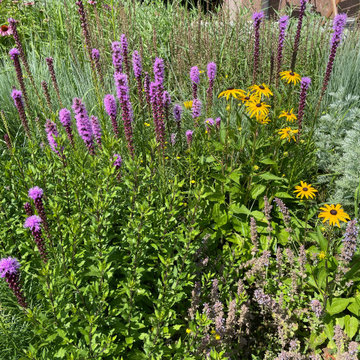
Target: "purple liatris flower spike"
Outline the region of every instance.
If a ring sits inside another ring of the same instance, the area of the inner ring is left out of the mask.
[[[93,48],[91,53],[92,55],[92,59],[94,60],[98,59],[96,60],[100,59],[100,53],[98,49],[94,48]]]
[[[146,72],[145,71],[144,82],[144,88],[146,99],[146,101],[148,105],[149,109],[151,109],[151,104],[150,87],[150,77],[148,73]]]
[[[30,133],[30,131],[27,119],[25,112],[24,105],[22,99],[22,92],[18,90],[14,89],[11,95],[14,101],[14,103],[18,111],[20,119],[24,128],[26,134],[29,139],[31,138]]]
[[[30,198],[35,201],[35,200],[40,199],[43,197],[43,191],[40,187],[36,186],[30,189],[29,188],[28,194],[29,198]]]
[[[256,79],[258,70],[259,59],[260,39],[260,34],[259,32],[261,20],[262,20],[264,16],[264,12],[255,12],[252,17],[252,18],[254,22],[254,34],[255,38],[254,47],[254,56],[253,77],[253,83],[256,83]]]
[[[193,119],[196,119],[201,116],[201,110],[202,104],[200,100],[199,99],[195,99],[193,100],[192,109],[192,115]]]
[[[94,61],[96,70],[100,79],[101,84],[103,84],[104,83],[103,78],[100,61],[100,53],[98,49],[94,48],[91,53],[92,60]]]
[[[216,74],[217,68],[216,64],[214,62],[210,62],[207,66],[207,74],[209,81],[209,86],[206,93],[207,93],[207,104],[206,108],[208,112],[210,110],[212,106],[213,96],[213,90],[214,82]]]
[[[182,107],[180,105],[176,104],[174,107],[173,112],[174,118],[178,129],[180,130],[181,128],[181,123]]]
[[[62,102],[61,100],[59,88],[55,72],[53,62],[54,61],[52,57],[49,57],[45,59],[48,67],[49,72],[51,77],[52,83],[55,89],[57,96],[59,102],[62,107]]]
[[[321,93],[321,97],[323,96],[327,88],[330,78],[335,58],[337,50],[341,40],[343,31],[346,24],[347,18],[347,14],[340,14],[335,16],[333,23],[333,28],[334,32],[331,41],[331,48],[328,62],[325,74]]]
[[[135,77],[137,84],[138,94],[140,101],[141,105],[143,103],[142,84],[142,65],[141,58],[138,52],[138,51],[135,50],[133,53],[132,61],[133,65],[133,69]]]
[[[207,77],[208,75],[209,82],[214,82],[217,70],[217,67],[215,63],[214,62],[210,62],[207,66]]]
[[[191,146],[193,135],[193,131],[191,130],[187,130],[186,133],[186,139],[189,147],[190,146]]]
[[[57,142],[56,142],[55,138],[58,137],[58,133],[57,128],[55,123],[48,119],[45,125],[45,129],[47,136],[48,141],[51,148],[57,155],[59,155],[58,146]]]
[[[65,130],[67,134],[67,136],[73,148],[75,146],[74,142],[73,135],[71,127],[71,113],[68,109],[64,108],[59,111],[59,119]]]
[[[300,41],[300,37],[301,33],[303,19],[305,12],[307,0],[300,0],[300,10],[298,18],[298,22],[297,29],[294,42],[292,59],[291,64],[291,71],[295,71],[296,60]]]
[[[221,118],[219,117],[215,119],[216,127],[218,129],[220,129],[221,122]]]
[[[47,258],[46,245],[42,235],[41,226],[42,221],[40,217],[35,215],[32,215],[26,219],[25,224],[24,222],[24,227],[30,229],[34,238],[36,244],[38,248],[42,259],[45,264],[47,262]]]
[[[42,198],[43,198],[43,191],[40,187],[36,186],[34,187],[29,189],[28,196],[34,201],[35,207],[44,225],[44,227],[48,235],[49,237],[50,235],[49,228],[45,211]]]
[[[113,42],[112,45],[112,58],[113,64],[115,71],[115,73],[121,73],[122,71],[122,63],[121,48],[121,44],[118,42]]]
[[[126,73],[128,76],[129,78],[130,74],[130,68],[128,56],[128,43],[125,34],[122,34],[121,37],[120,42],[121,40],[121,52],[123,59],[123,60],[125,67]]]
[[[22,71],[20,63],[20,53],[18,49],[14,48],[9,51],[9,53],[10,57],[13,61],[17,79],[21,89],[23,95],[25,100],[26,106],[29,107],[29,103],[28,99]]]
[[[119,180],[121,179],[121,175],[120,171],[122,164],[122,159],[120,155],[118,154],[114,154],[113,159],[114,160],[113,164],[116,169],[118,173],[117,174],[117,179]]]
[[[191,68],[190,73],[190,77],[192,84],[192,91],[193,99],[196,99],[197,97],[197,89],[198,85],[200,82],[200,74],[199,70],[197,66],[195,66]]]
[[[304,111],[308,89],[310,85],[311,81],[311,79],[307,77],[303,77],[301,80],[300,101],[299,99],[298,117],[297,115],[298,123],[298,139],[300,136],[302,124],[302,120],[304,115]]]
[[[114,96],[110,94],[109,94],[104,97],[104,103],[105,109],[111,120],[112,125],[115,136],[117,138],[119,137],[119,133],[117,119],[116,120],[117,114],[117,108],[116,101]]]
[[[4,140],[9,151],[12,151],[12,144],[9,136],[6,132],[6,134],[4,134]]]
[[[24,205],[25,213],[29,216],[30,216],[34,215],[32,207],[30,203],[28,202],[27,201]]]
[[[164,91],[162,97],[163,106],[164,112],[164,116],[165,122],[167,125],[168,127],[169,116],[171,103],[171,99],[170,94],[166,91]]]
[[[213,119],[211,118],[209,118],[205,120],[204,123],[206,127],[206,131],[210,132],[211,131],[211,127],[213,127],[215,123]]]
[[[80,98],[74,98],[72,108],[75,114],[76,123],[79,135],[80,135],[88,149],[90,154],[94,155],[93,133],[91,124],[85,107]]]
[[[0,277],[5,279],[9,286],[9,287],[13,292],[16,297],[19,304],[20,305],[25,308],[27,306],[23,295],[21,289],[19,278],[19,272],[20,264],[16,258],[9,257],[7,258],[2,258],[0,261]]]
[[[164,80],[164,63],[163,59],[159,58],[156,58],[154,62],[154,66],[153,67],[155,82],[159,83],[161,88],[163,88],[162,87]]]
[[[165,128],[163,120],[163,106],[161,94],[161,84],[153,81],[150,85],[150,98],[152,109],[155,128],[156,140],[160,145],[163,150],[165,146]]]
[[[279,35],[278,40],[277,59],[277,82],[279,77],[278,75],[280,73],[283,55],[283,50],[287,25],[288,25],[289,17],[285,15],[286,16],[282,16],[279,20]]]
[[[100,149],[102,148],[101,137],[101,129],[98,118],[97,117],[92,115],[90,119],[92,128],[92,131],[95,139]]]
[[[134,155],[133,138],[132,124],[133,114],[132,106],[130,100],[128,83],[126,74],[120,73],[116,73],[114,76],[117,92],[117,96],[121,105],[125,136],[127,141],[129,151],[132,157]]]
[[[357,220],[355,219],[350,221],[349,221],[347,225],[346,231],[342,240],[343,246],[342,250],[341,251],[341,259],[345,264],[349,264],[353,257],[356,251],[358,240],[358,233]]]
[[[87,19],[83,3],[81,0],[79,0],[74,3],[78,6],[78,11],[80,18],[80,22],[85,41],[87,49],[91,59],[91,50],[92,48],[91,43],[90,32],[89,32]]]

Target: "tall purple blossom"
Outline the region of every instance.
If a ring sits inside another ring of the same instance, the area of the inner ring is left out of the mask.
[[[100,61],[100,53],[98,49],[94,48],[93,47],[91,54],[92,60],[94,61],[96,70],[98,74],[101,84],[105,84],[104,83],[101,66]]]
[[[319,300],[315,299],[313,299],[310,303],[312,310],[316,316],[316,317],[320,318],[322,314],[323,310],[322,306]]]
[[[169,126],[169,118],[171,102],[171,98],[170,94],[166,91],[164,91],[162,95],[162,100],[164,112],[164,120],[167,125],[168,128]]]
[[[121,43],[116,41],[112,43],[112,60],[115,71],[115,75],[117,73],[122,73],[122,63],[121,48]]]
[[[47,82],[43,80],[42,82],[41,80],[41,84],[46,101],[49,111],[52,112],[52,108],[51,99],[49,91]]]
[[[132,59],[133,69],[135,77],[137,84],[138,93],[141,105],[143,103],[142,84],[142,64],[140,55],[136,49],[133,53]]]
[[[192,84],[192,93],[193,99],[197,99],[197,94],[198,86],[200,82],[200,74],[199,70],[197,66],[195,66],[191,68],[190,73],[190,77]]]
[[[31,138],[30,131],[26,115],[22,98],[22,92],[18,90],[14,89],[11,95],[14,101],[14,103],[18,111],[20,119],[24,128],[26,134],[29,139]]]
[[[213,90],[214,82],[217,70],[217,67],[215,63],[214,62],[210,62],[207,66],[207,74],[209,81],[209,86],[207,90],[207,111],[209,111],[212,106],[213,96]]]
[[[20,264],[16,258],[9,257],[7,258],[2,258],[0,261],[0,277],[5,279],[9,286],[9,287],[13,292],[16,297],[19,304],[23,307],[27,307],[24,296],[21,290],[21,285],[19,279],[19,272]]]
[[[132,106],[130,101],[129,90],[128,84],[127,75],[122,73],[116,73],[114,77],[115,79],[115,83],[117,91],[117,96],[119,100],[122,111],[122,117],[123,119],[125,136],[127,141],[129,151],[132,157],[133,155],[134,157],[133,136],[132,125],[133,113]]]
[[[122,34],[120,39],[121,45],[121,51],[123,59],[123,62],[125,66],[125,70],[128,77],[130,76],[130,69],[128,53],[128,43],[125,34]]]
[[[161,149],[164,149],[165,145],[165,128],[163,120],[163,112],[161,92],[161,84],[157,82],[152,82],[150,85],[150,97],[152,109],[155,128],[156,138],[157,141],[160,145]]]
[[[90,32],[89,32],[87,19],[86,14],[82,0],[79,0],[75,2],[78,7],[78,11],[80,18],[80,23],[85,41],[86,46],[89,56],[90,60],[91,58],[91,48],[92,50],[91,41]]]
[[[95,140],[97,143],[100,149],[102,148],[101,135],[101,129],[99,121],[97,117],[93,115],[90,117],[91,127],[92,125],[92,130]]]
[[[195,99],[193,100],[192,109],[192,116],[194,120],[201,116],[201,112],[202,104],[200,100],[199,99]]]
[[[7,133],[3,135],[5,136],[3,137],[6,144],[6,147],[7,145],[9,151],[12,151],[12,144],[9,136]]]
[[[288,25],[289,17],[285,15],[286,16],[282,16],[279,20],[279,35],[278,39],[277,60],[277,69],[276,82],[278,83],[279,74],[281,70],[281,66],[283,57],[283,50],[286,30]]]
[[[264,13],[262,12],[255,12],[252,17],[253,20],[255,41],[254,44],[254,56],[253,77],[253,83],[256,83],[257,71],[258,73],[259,58],[260,52],[259,54],[260,44],[260,34],[259,32],[261,21],[264,17]]]
[[[71,125],[71,113],[68,109],[64,108],[59,111],[59,119],[61,123],[65,129],[68,138],[73,148],[75,146],[73,136]]]
[[[28,194],[29,198],[30,198],[34,201],[35,207],[43,223],[45,229],[48,235],[50,235],[48,221],[47,223],[47,218],[42,198],[43,198],[43,189],[37,186],[34,187],[29,189]]]
[[[179,130],[181,129],[181,122],[182,108],[179,104],[177,104],[174,106],[173,113],[176,125]]]
[[[148,73],[146,72],[145,71],[144,82],[144,88],[146,99],[146,101],[148,105],[149,109],[151,109],[151,104],[150,87],[150,77]]]
[[[331,41],[331,48],[328,62],[324,78],[323,85],[321,93],[321,97],[323,96],[327,88],[330,78],[337,50],[338,47],[341,41],[342,36],[344,28],[346,24],[347,18],[347,14],[340,14],[335,16],[333,23],[333,28],[334,32]]]
[[[300,10],[298,18],[297,32],[296,33],[294,42],[292,58],[291,65],[291,70],[295,72],[295,68],[298,50],[300,41],[300,37],[301,33],[303,19],[305,12],[307,0],[300,0]]]
[[[19,82],[20,88],[23,94],[27,108],[29,106],[29,102],[28,99],[22,71],[19,58],[20,54],[19,50],[16,48],[12,48],[9,52],[10,57],[13,61],[16,74],[18,82]]]
[[[58,155],[60,155],[58,149],[58,145],[55,139],[56,138],[58,137],[58,133],[56,125],[54,122],[48,119],[45,125],[45,130],[49,144],[53,152],[57,154]]]
[[[219,117],[215,119],[216,127],[218,129],[220,129],[221,123],[221,118]]]
[[[40,217],[35,215],[32,215],[26,219],[25,224],[24,222],[24,227],[30,229],[34,238],[36,244],[38,248],[42,259],[45,264],[47,261],[47,256],[45,240],[43,238],[41,229],[41,225],[42,221]]]
[[[93,137],[92,127],[85,107],[80,98],[74,98],[72,108],[75,114],[76,123],[79,135],[80,135],[88,149],[90,154],[93,155],[95,154],[94,148]]]
[[[34,215],[32,207],[30,203],[28,202],[27,201],[24,205],[24,209],[26,214],[29,216],[30,216]]]
[[[114,160],[113,164],[117,172],[117,179],[119,180],[121,179],[121,175],[120,171],[122,166],[122,161],[123,161],[120,155],[118,154],[114,154],[113,159]]]
[[[61,102],[60,92],[56,76],[54,68],[53,61],[54,61],[52,57],[48,57],[45,59],[46,61],[53,85],[60,105],[62,106],[62,100]]]
[[[215,121],[211,118],[209,118],[205,120],[204,123],[206,127],[206,131],[210,132],[209,133],[211,132],[211,128],[215,125]]]
[[[153,68],[154,74],[154,78],[156,83],[159,83],[160,87],[162,88],[164,80],[164,63],[163,59],[159,58],[156,58],[154,62]]]
[[[303,116],[304,116],[304,109],[305,109],[307,93],[311,82],[311,79],[307,77],[303,77],[301,80],[301,85],[300,96],[298,112],[297,118],[298,120],[298,140],[299,138],[301,133]]]
[[[186,139],[189,147],[190,147],[192,142],[193,136],[193,131],[191,130],[187,130],[186,133]]]
[[[111,94],[109,94],[104,97],[104,103],[105,109],[111,120],[112,125],[115,136],[117,138],[119,137],[119,133],[117,119],[117,107],[115,97]]]
[[[356,251],[357,247],[358,237],[358,233],[357,220],[355,219],[350,221],[349,221],[347,225],[346,231],[342,240],[343,246],[342,250],[341,251],[341,260],[346,264],[350,263]]]

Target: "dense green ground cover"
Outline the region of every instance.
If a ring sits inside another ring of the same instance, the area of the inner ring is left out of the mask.
[[[13,257],[19,259],[19,282],[26,306],[21,306],[5,281],[0,281],[0,359],[326,359],[331,353],[339,359],[357,359],[360,307],[359,278],[359,255],[356,249],[360,166],[354,165],[357,155],[360,84],[359,29],[346,30],[337,51],[329,86],[321,98],[333,31],[330,23],[307,10],[304,17],[295,72],[312,80],[307,92],[300,83],[290,84],[277,76],[278,19],[260,21],[258,69],[254,72],[254,29],[251,14],[244,10],[231,25],[226,13],[207,14],[156,1],[146,4],[105,1],[94,6],[84,1],[91,48],[99,49],[101,77],[83,35],[75,1],[40,1],[30,5],[3,0],[0,15],[18,20],[17,28],[30,70],[30,76],[20,62],[28,99],[24,105],[30,133],[27,137],[12,95],[12,87],[20,88],[13,63],[8,54],[15,45],[13,36],[0,37],[0,84],[1,136],[10,139],[1,143],[0,214],[1,258]],[[164,59],[164,88],[171,97],[171,105],[148,105],[143,87],[139,93],[132,65],[127,73],[133,121],[126,124],[126,101],[119,94],[121,78],[114,76],[111,42],[118,41],[123,33],[127,37],[130,62],[135,49],[141,56],[143,69],[154,79],[154,59]],[[101,142],[87,147],[72,114],[73,146],[59,118],[60,108],[72,109],[75,98],[81,98],[89,116],[97,116],[101,129]],[[273,94],[269,97],[251,92],[252,106],[244,96],[217,97],[228,88],[248,90],[256,74],[257,85],[266,84]],[[298,19],[291,17],[285,39],[281,70],[290,70]],[[183,103],[193,100],[193,87],[188,72],[196,65],[200,71],[197,93],[203,105],[199,117]],[[119,137],[115,136],[104,100],[106,93],[117,97]],[[335,214],[325,209],[325,220],[340,220],[339,227],[317,218],[324,204],[345,205],[345,215],[338,206]],[[304,108],[302,126],[278,116],[293,109],[296,116],[302,99]],[[23,228],[31,211],[42,217],[41,230]],[[218,65],[212,93],[209,97],[207,67],[211,61]],[[59,91],[57,95],[45,60],[52,56]],[[267,119],[250,114],[258,102],[269,114]],[[294,191],[301,181],[301,193],[309,195],[310,183],[318,191],[309,197],[299,198]],[[176,123],[173,111],[175,103],[182,107],[181,121]],[[44,193],[36,201],[29,189],[39,186]],[[160,137],[156,107],[166,128]],[[50,96],[46,99],[40,81],[46,81]],[[132,131],[133,156],[129,148],[128,128]],[[120,153],[123,163],[113,164]],[[41,245],[47,250],[40,257]]]

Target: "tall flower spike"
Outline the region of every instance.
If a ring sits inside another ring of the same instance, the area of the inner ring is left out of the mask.
[[[358,233],[357,220],[355,219],[348,222],[345,234],[344,235],[342,242],[343,243],[343,247],[341,251],[341,259],[345,264],[349,264],[351,261],[355,253],[357,248],[358,238]]]
[[[171,103],[171,99],[170,94],[166,91],[164,91],[163,94],[163,99],[162,97],[163,102],[164,116],[165,123],[168,129],[169,129],[170,124],[169,123],[169,116]]]
[[[264,17],[264,13],[262,12],[255,12],[252,17],[253,21],[254,21],[253,26],[254,24],[254,35],[255,39],[254,44],[254,55],[253,76],[253,82],[255,85],[257,76],[259,61],[260,38],[260,34],[259,32],[261,21]]]
[[[162,116],[162,103],[161,92],[160,88],[161,84],[153,81],[150,85],[150,97],[152,109],[155,128],[156,140],[160,145],[163,150],[165,146],[165,129]]]
[[[163,87],[164,77],[164,63],[163,59],[159,58],[156,58],[154,64],[153,68],[154,74],[154,78],[156,83],[160,83],[159,84],[161,88]]]
[[[122,117],[123,119],[125,136],[127,141],[129,151],[132,157],[134,156],[133,135],[132,124],[133,117],[133,113],[132,106],[130,100],[128,82],[126,74],[120,73],[116,73],[114,76],[117,92],[117,96],[119,100],[122,111]]]
[[[104,85],[104,81],[103,77],[102,72],[100,61],[100,53],[98,49],[94,48],[93,47],[91,54],[92,60],[94,61],[96,70],[100,80],[101,84]]]
[[[327,88],[330,78],[337,50],[338,47],[341,41],[342,36],[344,28],[346,24],[347,18],[347,14],[340,14],[335,16],[333,23],[333,28],[334,32],[331,41],[331,48],[328,62],[325,74],[321,93],[321,97],[323,96]]]
[[[113,42],[112,45],[112,60],[115,71],[115,75],[117,73],[121,73],[122,71],[122,63],[121,48],[121,44],[118,42]]]
[[[29,189],[28,196],[34,201],[35,207],[43,223],[45,230],[49,237],[50,237],[49,224],[48,226],[47,218],[44,207],[42,197],[43,199],[43,191],[40,187],[36,186],[34,187]]]
[[[181,122],[182,108],[179,104],[176,104],[174,107],[173,111],[174,117],[178,130],[181,130]]]
[[[92,48],[91,43],[90,32],[89,32],[87,19],[84,7],[82,0],[79,0],[75,2],[78,7],[78,11],[80,18],[80,23],[85,41],[87,51],[90,59],[91,59],[91,50]]]
[[[9,257],[7,258],[2,258],[0,261],[0,277],[5,279],[9,286],[9,287],[13,292],[16,297],[19,304],[20,305],[25,308],[27,305],[25,301],[24,295],[22,294],[20,281],[19,280],[19,272],[20,264],[16,258]]]
[[[144,82],[144,88],[146,99],[146,101],[148,105],[149,109],[151,109],[151,104],[150,87],[150,77],[148,73],[146,72],[145,71]]]
[[[16,48],[12,48],[9,52],[10,57],[13,61],[16,74],[18,82],[19,82],[20,88],[24,97],[25,103],[28,108],[29,108],[29,103],[28,99],[22,71],[19,58],[20,54],[19,50]]]
[[[200,82],[200,74],[199,70],[197,66],[195,66],[191,68],[190,73],[190,77],[192,84],[192,91],[193,99],[196,99],[197,97],[197,93],[198,85]]]
[[[46,61],[53,85],[60,105],[63,106],[61,100],[59,88],[55,72],[53,63],[53,59],[52,57],[48,57],[47,59],[46,57]]]
[[[200,100],[199,99],[195,99],[193,100],[192,109],[192,116],[195,121],[195,125],[197,125],[197,118],[201,116],[201,112],[202,104]]]
[[[11,95],[14,101],[14,103],[18,111],[20,119],[24,128],[26,134],[29,139],[31,139],[30,131],[27,119],[25,112],[24,105],[22,99],[22,92],[18,90],[14,89]]]
[[[186,139],[189,147],[190,147],[192,142],[193,136],[193,131],[191,130],[187,130],[186,133]]]
[[[300,96],[298,113],[297,117],[298,121],[298,140],[299,138],[301,133],[303,116],[304,116],[304,111],[306,103],[307,92],[311,82],[311,79],[307,77],[303,77],[301,80],[301,85]]]
[[[48,85],[46,81],[41,81],[41,84],[46,101],[49,111],[52,112],[51,98],[50,95],[48,88]]]
[[[30,203],[28,202],[27,201],[24,205],[24,209],[26,214],[29,216],[30,216],[34,215],[32,207]]]
[[[92,131],[95,139],[100,149],[102,148],[101,137],[101,129],[99,121],[97,117],[92,115],[90,119],[92,128]]]
[[[90,154],[93,155],[95,154],[94,148],[93,137],[92,127],[85,107],[80,98],[74,98],[72,108],[75,114],[75,116],[78,132],[88,149]]]
[[[71,113],[68,109],[64,108],[59,111],[59,119],[61,123],[65,129],[68,138],[73,148],[75,147],[73,136],[71,125]]]
[[[216,74],[217,68],[216,64],[214,62],[210,62],[207,66],[207,74],[209,81],[209,86],[206,93],[207,93],[207,107],[206,105],[207,112],[209,112],[212,106],[213,96],[213,90],[214,82]]]
[[[276,82],[276,86],[278,85],[279,75],[281,68],[283,56],[283,50],[285,38],[286,29],[288,25],[288,23],[289,17],[285,15],[286,16],[282,16],[279,20],[279,36],[278,40],[277,59]]]
[[[110,94],[109,94],[104,97],[104,105],[105,109],[111,120],[112,125],[115,136],[117,138],[119,137],[119,133],[117,119],[116,120],[117,114],[117,108],[116,101],[114,96]]]
[[[47,256],[45,240],[43,238],[41,229],[41,225],[42,221],[40,217],[35,215],[32,215],[26,219],[25,224],[24,222],[24,227],[30,229],[34,238],[36,244],[38,248],[42,259],[45,264],[47,261]]]
[[[117,179],[120,180],[121,180],[121,172],[120,172],[122,165],[122,159],[120,155],[118,154],[114,154],[113,159],[114,160],[113,164],[116,169],[117,173]]]
[[[130,76],[130,68],[128,54],[128,43],[125,34],[122,34],[120,39],[121,43],[121,52],[123,57],[123,61],[125,66],[125,70],[128,77]]]
[[[133,53],[132,59],[133,69],[135,77],[137,83],[138,95],[140,100],[141,106],[143,103],[142,84],[142,65],[141,58],[138,52],[138,51],[135,50]]]
[[[12,144],[9,136],[6,132],[6,134],[4,134],[4,140],[9,151],[11,152],[12,150]]]
[[[295,68],[298,50],[300,41],[300,37],[301,33],[303,19],[305,12],[307,0],[300,0],[300,10],[298,18],[297,32],[296,33],[294,42],[292,59],[291,64],[291,70],[295,72]]]
[[[58,145],[55,139],[56,138],[58,137],[58,133],[56,125],[54,122],[48,119],[45,125],[45,129],[47,136],[48,141],[51,148],[53,152],[60,156],[60,154],[58,150]]]

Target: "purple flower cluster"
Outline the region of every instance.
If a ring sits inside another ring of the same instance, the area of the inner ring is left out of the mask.
[[[139,51],[134,50],[132,58],[133,70],[137,84],[138,94],[140,101],[141,105],[143,103],[142,84],[142,63],[141,58],[138,52]]]
[[[161,88],[162,89],[164,81],[164,63],[163,59],[159,58],[156,58],[154,62],[153,68],[154,74],[154,78],[156,83],[159,83],[159,85]]]
[[[47,63],[48,68],[52,81],[52,83],[56,92],[58,99],[60,105],[62,106],[62,102],[61,100],[59,88],[53,64],[53,58],[51,57],[49,57],[45,59]]]
[[[23,295],[21,291],[21,287],[19,279],[19,273],[18,269],[20,268],[20,264],[16,258],[9,257],[7,258],[2,258],[0,261],[0,277],[5,279],[8,284],[10,289],[12,290],[18,301],[19,305],[25,308],[27,306]]]
[[[133,113],[132,106],[130,101],[129,88],[128,84],[127,75],[122,73],[117,73],[114,75],[117,92],[117,96],[119,100],[122,111],[122,117],[123,119],[125,136],[127,141],[129,151],[132,157],[133,155],[134,157],[133,136],[132,125],[131,125],[133,118]]]
[[[162,95],[162,103],[164,115],[164,120],[168,127],[169,121],[169,116],[170,112],[171,100],[170,94],[166,91],[164,91]]]
[[[206,127],[206,131],[210,132],[209,133],[211,132],[211,128],[215,125],[215,121],[211,118],[209,118],[205,120],[204,123]]]
[[[64,108],[59,111],[59,119],[61,123],[65,129],[66,132],[69,140],[73,148],[75,146],[74,142],[73,135],[71,127],[71,113],[68,109]]]
[[[12,48],[9,52],[10,57],[13,61],[16,74],[17,78],[18,81],[25,100],[26,105],[28,106],[28,99],[25,85],[22,71],[19,58],[20,54],[19,50],[16,48]]]
[[[29,198],[30,198],[34,201],[35,207],[43,223],[45,229],[48,235],[49,237],[50,235],[49,226],[47,221],[47,217],[45,211],[42,198],[43,198],[43,191],[40,187],[36,186],[34,187],[29,189],[28,194]]]
[[[159,143],[163,150],[165,146],[165,127],[163,119],[163,108],[162,89],[162,85],[158,82],[151,82],[150,87],[150,98],[154,121],[156,137],[157,142]]]
[[[93,47],[91,54],[92,60],[94,61],[96,70],[100,79],[101,84],[103,84],[104,83],[103,78],[100,62],[100,53],[98,49],[94,48]]]
[[[99,60],[100,58],[100,53],[98,49],[94,48],[93,48],[91,53],[93,61],[94,60]]]
[[[197,66],[195,66],[191,68],[190,73],[190,77],[192,84],[192,91],[193,99],[197,99],[197,92],[198,86],[200,82],[200,74],[199,70]]]
[[[110,94],[109,94],[104,97],[104,105],[105,109],[111,120],[114,133],[116,138],[120,137],[119,136],[119,133],[117,119],[116,120],[117,114],[117,108],[116,101],[114,96]]]
[[[201,116],[201,112],[202,104],[200,100],[199,99],[195,99],[193,100],[192,109],[192,115],[193,119],[196,119]]]
[[[262,12],[255,12],[252,17],[253,21],[255,35],[254,50],[254,57],[253,78],[253,83],[256,83],[256,78],[258,70],[259,59],[260,41],[260,34],[259,32],[261,21],[264,17],[264,13]]]
[[[322,314],[323,310],[322,306],[319,300],[315,299],[314,299],[310,302],[311,308],[317,318],[320,318]]]
[[[94,148],[93,137],[92,127],[85,107],[80,98],[74,98],[72,108],[75,114],[76,123],[79,135],[80,135],[88,149],[90,154],[93,155],[95,154]]]
[[[56,141],[55,138],[58,137],[58,133],[56,125],[54,122],[48,119],[45,125],[45,130],[49,144],[53,152],[57,154],[58,155],[60,155],[58,149],[57,151],[58,145]]]
[[[221,122],[221,118],[219,117],[215,119],[216,127],[218,129],[220,129]]]
[[[32,207],[30,203],[28,202],[27,201],[24,205],[24,209],[26,214],[29,216],[30,216],[34,215]]]
[[[48,89],[48,85],[46,81],[41,81],[41,84],[48,108],[51,113],[52,109],[51,100],[50,94]]]
[[[350,263],[356,251],[358,239],[358,233],[357,220],[355,219],[350,221],[349,221],[347,225],[346,231],[342,240],[343,246],[342,250],[341,251],[341,260],[347,264]]]
[[[79,0],[75,2],[78,7],[78,11],[80,18],[80,23],[84,37],[89,56],[91,59],[91,48],[92,50],[91,42],[90,33],[88,29],[88,25],[85,11],[84,6],[82,0]]]
[[[278,40],[277,59],[277,81],[279,72],[280,74],[283,55],[283,50],[285,38],[286,29],[288,25],[289,17],[285,15],[286,16],[282,16],[279,20],[279,35]]]
[[[193,136],[193,131],[191,130],[187,130],[186,133],[186,139],[189,147],[190,147],[192,142]]]
[[[113,165],[116,169],[117,173],[117,179],[119,180],[121,179],[121,175],[120,171],[122,164],[122,159],[120,155],[118,154],[114,154],[113,158],[114,160]]]
[[[180,131],[181,123],[182,107],[178,104],[177,103],[174,107],[173,112],[174,118],[177,126]]]
[[[22,92],[18,90],[14,89],[11,95],[14,101],[14,103],[18,111],[20,119],[24,128],[26,134],[29,139],[31,138],[30,131],[26,115],[22,98]]]
[[[101,129],[99,121],[97,117],[93,115],[90,118],[91,125],[92,129],[93,135],[100,149],[102,148],[101,135]]]
[[[34,238],[36,244],[38,248],[42,259],[45,264],[47,262],[47,258],[46,245],[42,235],[41,226],[42,221],[40,217],[35,215],[32,215],[26,219],[25,224],[24,222],[24,227],[30,229]]]
[[[209,81],[209,86],[206,93],[207,93],[207,111],[209,111],[212,106],[213,96],[213,90],[214,82],[217,70],[217,67],[215,63],[214,62],[210,62],[207,66],[207,74]]]
[[[123,62],[125,66],[125,70],[128,77],[130,76],[130,68],[128,54],[128,43],[125,34],[122,34],[120,39],[121,45],[121,53],[123,58]]]
[[[291,71],[295,71],[296,60],[300,41],[300,37],[301,33],[303,19],[305,12],[307,0],[300,0],[300,10],[298,18],[297,32],[296,33],[294,42],[292,59],[291,64]]]
[[[331,40],[331,48],[328,62],[324,78],[321,95],[322,97],[327,88],[330,78],[337,50],[341,40],[343,31],[346,24],[347,18],[347,14],[340,14],[335,16],[333,23],[333,36]]]
[[[305,109],[307,93],[311,82],[311,79],[307,77],[303,77],[301,80],[301,85],[300,96],[298,112],[297,119],[298,117],[298,139],[299,139],[301,132],[303,116],[304,116],[304,109]]]
[[[112,60],[115,71],[115,75],[117,73],[121,73],[122,71],[122,63],[121,48],[121,44],[118,42],[116,41],[112,43]]]

